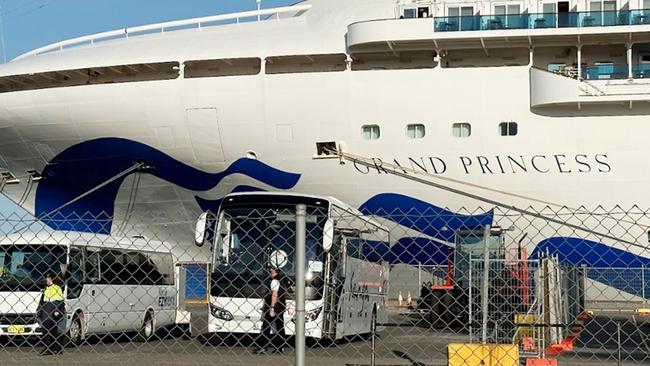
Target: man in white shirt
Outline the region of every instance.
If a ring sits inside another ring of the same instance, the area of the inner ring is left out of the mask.
[[[282,282],[282,275],[277,267],[271,266],[270,271],[270,275],[271,279],[269,287],[269,292],[264,299],[262,332],[262,341],[264,346],[257,350],[256,353],[282,353],[285,340],[284,325],[284,312],[286,308],[286,290]]]

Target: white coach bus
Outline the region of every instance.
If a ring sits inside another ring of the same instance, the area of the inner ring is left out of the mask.
[[[142,339],[149,339],[158,328],[174,324],[176,317],[176,295],[173,259],[170,247],[164,243],[132,238],[119,239],[103,235],[59,231],[49,232],[12,234],[0,239],[0,336],[26,336],[41,335],[41,330],[36,321],[36,312],[44,285],[43,277],[48,272],[54,272],[64,279],[64,292],[67,315],[67,332],[72,342],[79,343],[88,335],[132,331],[137,331]]]
[[[259,334],[262,330],[262,311],[265,295],[269,293],[270,276],[268,264],[280,269],[287,284],[287,309],[283,316],[286,336],[295,334],[295,273],[306,276],[306,336],[313,339],[333,340],[371,332],[372,317],[383,323],[387,318],[386,306],[387,302],[389,266],[376,256],[374,260],[364,254],[372,251],[377,244],[386,246],[389,234],[382,226],[356,209],[334,198],[310,195],[259,192],[230,194],[224,198],[217,214],[204,213],[197,223],[196,239],[197,245],[210,244],[213,252],[209,304],[202,311],[207,311],[207,327],[192,330],[193,334]],[[306,225],[306,268],[295,269],[295,209],[297,204],[305,204],[307,208]],[[196,318],[205,319],[206,315],[200,314]]]

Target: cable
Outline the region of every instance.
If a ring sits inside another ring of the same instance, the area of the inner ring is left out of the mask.
[[[359,161],[365,159],[372,163],[366,166],[373,168],[381,169],[386,172],[385,166],[395,170],[401,170],[405,173],[409,171],[416,175],[424,175],[434,179],[437,179],[488,191],[543,204],[571,211],[566,215],[573,214],[597,215],[610,216],[613,213],[601,213],[599,214],[582,209],[577,209],[550,201],[543,200],[532,197],[496,189],[489,187],[460,180],[452,178],[435,175],[425,172],[417,171],[413,169],[390,163],[386,163],[380,160],[377,164],[377,159],[367,158],[329,149],[327,151],[339,156],[344,156],[353,161]],[[633,225],[641,225],[637,222],[624,219],[616,219],[617,221],[627,223]],[[650,228],[646,226],[646,230]]]
[[[647,250],[648,248],[640,244],[616,237],[558,219],[546,216],[536,212],[524,209],[495,200],[444,185],[413,176],[408,174],[407,171],[411,171],[415,174],[421,174],[439,179],[489,191],[542,203],[552,206],[559,206],[563,208],[568,208],[565,206],[561,206],[555,203],[495,189],[446,177],[438,177],[427,173],[423,173],[407,168],[390,164],[383,163],[379,166],[376,160],[353,155],[340,151],[329,151],[342,159],[357,163],[370,168],[381,168],[385,173],[390,174],[453,193],[487,203],[495,206],[504,208],[574,229],[619,242],[642,249]],[[392,165],[394,169],[384,169],[384,165],[389,167]]]
[[[22,207],[25,202],[31,193],[34,183],[33,177],[29,176],[27,186],[25,189],[21,197],[18,202],[18,205]]]
[[[11,23],[11,22],[38,10],[42,9],[49,5],[53,0],[45,0],[43,3],[36,7],[31,9],[24,9],[24,11],[21,11],[6,20],[5,23]],[[11,12],[8,12],[3,15],[6,15],[10,13]]]
[[[48,212],[44,214],[37,217],[38,220],[41,221],[66,207],[84,198],[108,185],[133,172],[141,168],[146,166],[146,164],[142,162],[138,162],[129,168],[119,173],[111,178],[91,189],[71,200]],[[15,233],[19,232],[31,226],[31,224],[29,224],[15,231]]]
[[[127,204],[125,219],[120,226],[115,232],[119,234],[126,234],[126,229],[130,220],[132,216],[138,189],[139,189],[140,179],[140,175],[136,174],[132,183],[129,195],[129,200]]]

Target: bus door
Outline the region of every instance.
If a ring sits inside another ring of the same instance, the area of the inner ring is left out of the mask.
[[[332,248],[327,254],[326,258],[324,278],[325,278],[324,293],[324,313],[323,336],[332,339],[336,339],[337,334],[337,330],[342,328],[340,324],[343,323],[343,310],[342,298],[345,280],[345,273],[346,239],[341,234],[336,234],[334,238]]]
[[[358,242],[358,238],[354,238],[348,235],[338,233],[335,237],[334,244],[327,256],[326,278],[325,291],[324,295],[325,302],[324,306],[326,310],[325,321],[323,329],[323,335],[333,339],[346,335],[346,329],[350,324],[350,319],[346,319],[346,315],[350,314],[348,297],[350,296],[350,280],[348,277],[349,267],[348,258],[348,245],[352,242]]]
[[[78,309],[85,309],[84,299],[82,296],[83,288],[85,280],[84,259],[84,253],[82,249],[77,247],[70,247],[67,266],[64,276],[65,282],[66,306],[69,314]]]
[[[85,271],[85,279],[81,294],[80,299],[85,310],[84,311],[86,322],[87,331],[90,332],[100,329],[105,325],[107,316],[100,300],[102,289],[99,284],[101,281],[99,249],[88,248],[86,252]]]

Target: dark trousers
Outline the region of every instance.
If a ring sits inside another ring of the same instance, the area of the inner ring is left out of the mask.
[[[285,344],[284,320],[281,315],[276,315],[276,317],[271,318],[268,312],[264,317],[262,325],[260,346],[266,348],[281,349]]]
[[[43,331],[42,344],[45,349],[43,351],[48,351],[52,353],[60,353],[63,349],[61,340],[61,336],[57,322],[50,320],[43,323]]]

